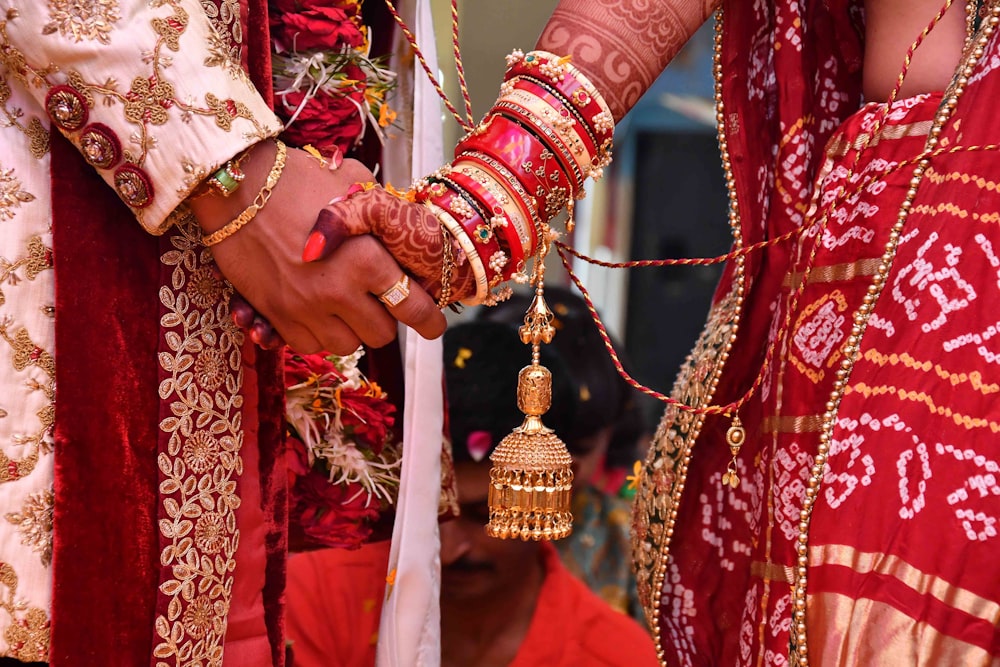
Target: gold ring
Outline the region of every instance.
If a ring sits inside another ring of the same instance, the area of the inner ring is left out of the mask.
[[[409,286],[409,276],[404,273],[401,278],[388,289],[378,296],[379,300],[390,308],[395,307],[402,303],[410,295]]]

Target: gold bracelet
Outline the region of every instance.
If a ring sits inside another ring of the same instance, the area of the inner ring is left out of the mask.
[[[423,203],[458,242],[460,247],[464,253],[475,278],[476,286],[476,292],[475,296],[462,301],[463,305],[477,305],[484,302],[489,294],[489,286],[484,265],[472,240],[462,226],[449,213],[429,201]]]
[[[265,183],[251,204],[235,218],[218,230],[210,234],[203,236],[202,240],[204,245],[208,247],[217,244],[233,235],[253,219],[257,214],[267,203],[281,175],[285,165],[287,149],[284,143],[279,140],[275,140],[277,151],[274,164],[269,172]]]
[[[437,305],[439,309],[443,309],[449,304],[449,300],[451,296],[451,289],[452,275],[455,267],[454,252],[452,245],[452,237],[446,226],[442,222],[441,226],[442,240],[442,264],[441,289]]]

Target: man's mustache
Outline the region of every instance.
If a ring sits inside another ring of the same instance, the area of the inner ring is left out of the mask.
[[[443,567],[442,570],[443,575],[450,573],[470,573],[491,572],[495,571],[495,567],[489,562],[466,557],[462,557]]]

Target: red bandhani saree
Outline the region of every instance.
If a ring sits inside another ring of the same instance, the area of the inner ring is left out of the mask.
[[[1000,40],[993,38],[989,16],[967,50],[970,75],[947,92],[859,108],[861,14],[853,4],[808,1],[795,3],[727,3],[718,45],[724,125],[720,134],[733,197],[732,220],[742,246],[795,234],[728,267],[703,335],[675,386],[675,396],[694,406],[734,402],[752,388],[753,396],[735,412],[746,429],[746,440],[735,459],[738,487],[721,484],[733,454],[725,441],[732,416],[700,416],[668,408],[642,475],[634,519],[634,543],[640,589],[665,664],[990,665],[1000,660],[1000,578],[995,563],[1000,505],[999,405],[1000,247],[1000,157],[990,145],[998,139],[991,109],[1000,91]]]

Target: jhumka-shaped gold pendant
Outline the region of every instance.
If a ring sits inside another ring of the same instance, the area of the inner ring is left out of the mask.
[[[503,539],[550,540],[564,538],[572,532],[571,493],[573,477],[571,456],[562,440],[549,428],[544,425],[541,418],[552,406],[552,372],[539,364],[539,344],[551,341],[555,331],[551,324],[552,315],[539,292],[535,298],[520,330],[521,340],[533,346],[532,363],[520,370],[517,395],[518,408],[526,415],[523,423],[500,442],[490,457],[493,464],[488,498],[490,518],[486,531],[490,536]]]

